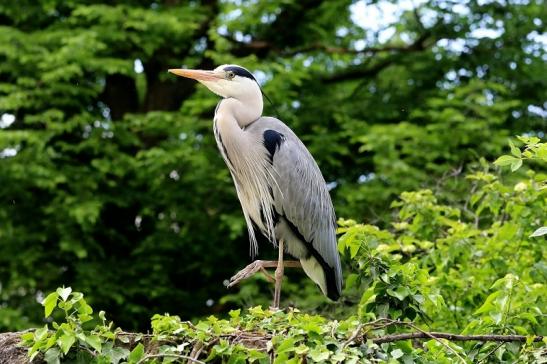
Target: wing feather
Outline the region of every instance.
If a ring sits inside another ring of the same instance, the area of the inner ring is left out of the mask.
[[[275,184],[272,189],[275,211],[287,219],[298,229],[298,233],[314,248],[328,265],[333,268],[336,276],[336,284],[339,291],[341,290],[342,278],[339,255],[337,249],[335,214],[326,184],[318,166],[312,156],[302,142],[287,126],[277,119],[264,117],[254,127],[256,131],[262,133],[273,130],[283,135],[283,141],[278,144],[271,159]]]

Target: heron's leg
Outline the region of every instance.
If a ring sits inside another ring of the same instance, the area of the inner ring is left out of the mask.
[[[278,245],[278,262],[277,267],[275,271],[275,288],[274,295],[273,304],[272,308],[277,309],[279,308],[281,289],[284,271],[284,264],[283,260],[284,248],[284,244],[281,238]]]
[[[269,280],[275,280],[271,275],[267,273],[266,268],[276,268],[278,265],[278,261],[270,261],[256,260],[248,265],[232,277],[231,277],[227,286],[229,288],[259,272],[263,272]],[[283,263],[285,267],[291,267],[300,268],[301,266],[300,261],[284,261]]]

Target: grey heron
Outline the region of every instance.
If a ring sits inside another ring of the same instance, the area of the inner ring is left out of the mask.
[[[278,261],[268,261],[256,260],[231,278],[229,287],[259,271],[276,267],[273,307],[279,308],[281,283],[285,266],[301,266],[305,272],[320,288],[323,293],[332,300],[338,300],[342,287],[342,271],[337,247],[335,214],[325,181],[313,157],[292,130],[277,118],[263,116],[263,94],[255,77],[245,68],[235,65],[222,65],[213,70],[169,69],[171,73],[198,81],[214,93],[222,97],[215,110],[213,129],[218,148],[232,176],[247,226],[251,245],[251,254],[254,258],[258,250],[255,229],[278,247]],[[284,251],[300,261],[284,261],[283,256]]]

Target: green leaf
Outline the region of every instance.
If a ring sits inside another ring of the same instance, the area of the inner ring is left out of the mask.
[[[68,297],[72,291],[71,287],[68,287],[64,288],[57,288],[57,290],[56,291],[63,301],[65,301],[69,298]]]
[[[99,336],[95,335],[88,335],[90,336],[86,336],[85,341],[88,344],[99,353],[101,353],[102,343],[101,339]]]
[[[346,281],[346,288],[351,288],[355,287],[358,281],[359,277],[359,275],[355,273],[351,273],[347,276]]]
[[[54,293],[50,293],[42,302],[43,307],[44,305],[44,317],[49,317],[56,306],[59,295],[57,292],[52,292]]]
[[[43,325],[45,326],[41,328],[36,330],[34,333],[34,339],[37,343],[38,342],[46,338],[48,333],[48,327],[47,325]]]
[[[293,337],[286,337],[276,349],[276,352],[281,353],[287,352],[294,351],[296,342],[297,342],[297,339]]]
[[[519,160],[519,159],[509,155],[502,155],[504,156],[500,156],[494,163],[495,165],[502,166],[506,166],[510,165],[515,162]]]
[[[306,354],[309,350],[309,347],[303,344],[298,345],[300,346],[295,347],[295,354],[300,355]]]
[[[389,295],[397,298],[398,300],[403,301],[410,293],[408,287],[402,286],[398,286],[396,290],[388,289],[386,291]]]
[[[326,347],[317,347],[312,349],[311,349],[308,354],[308,355],[313,361],[318,362],[324,362],[328,360],[331,353],[330,352]]]
[[[396,359],[397,359],[401,358],[404,354],[404,352],[400,349],[396,349],[392,351],[391,352],[391,356]]]
[[[241,313],[241,309],[236,309],[238,310],[233,310],[229,311],[229,316],[234,319],[237,318],[239,318]]]
[[[110,358],[110,364],[117,364],[122,360],[126,359],[128,356],[130,352],[128,349],[120,347],[113,347],[113,344],[110,342],[104,345],[102,354]]]
[[[56,348],[50,348],[45,352],[44,356],[44,360],[45,360],[47,364],[60,364],[60,353],[58,349]]]
[[[74,343],[76,339],[74,333],[66,332],[64,334],[60,336],[57,342],[63,353],[66,355]]]
[[[534,237],[543,236],[543,235],[547,234],[547,227],[545,226],[543,226],[534,231],[529,237]]]
[[[520,149],[515,146],[512,142],[513,141],[509,141],[510,149],[511,147],[511,152],[515,157],[520,158],[521,158],[521,153]]]
[[[346,354],[342,352],[339,352],[331,356],[331,362],[344,362],[344,361],[346,358]]]
[[[502,294],[502,291],[496,291],[489,295],[482,306],[473,313],[476,314],[483,313],[491,311],[495,308],[495,304],[494,306],[493,302],[496,298]]]
[[[127,360],[129,364],[134,364],[141,360],[144,356],[145,351],[144,350],[144,345],[140,342],[130,353]]]
[[[522,165],[523,163],[522,159],[519,159],[512,163],[511,164],[511,171],[514,172],[519,169]]]
[[[21,336],[20,337],[22,341],[29,341],[34,339],[34,333],[32,332],[28,332],[21,334]]]

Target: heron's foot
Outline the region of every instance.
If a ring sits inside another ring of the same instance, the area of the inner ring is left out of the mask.
[[[264,274],[269,281],[274,282],[275,280],[266,270],[265,268],[272,268],[277,266],[277,261],[270,261],[256,260],[248,265],[243,269],[238,272],[237,274],[230,278],[229,283],[226,285],[229,289],[243,280],[247,279],[257,273],[260,272],[264,273]]]
[[[275,278],[270,274],[266,270],[266,268],[277,268],[278,264],[278,261],[272,261],[256,260],[245,267],[232,277],[230,278],[229,282],[225,287],[230,288],[242,281],[250,277],[259,272],[263,273],[270,282],[275,282]],[[300,261],[284,261],[283,264],[286,267],[293,267],[297,268],[301,267]]]

